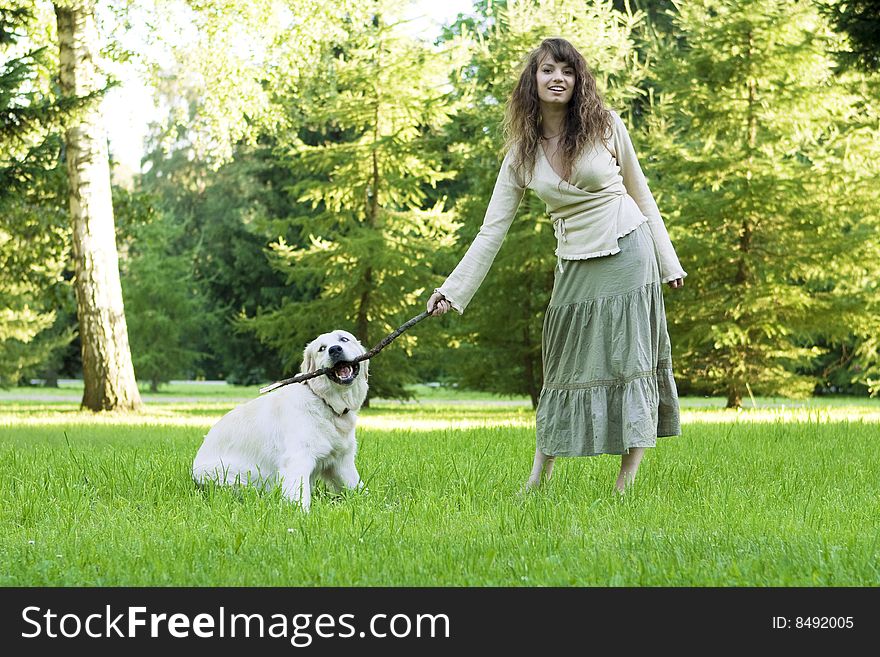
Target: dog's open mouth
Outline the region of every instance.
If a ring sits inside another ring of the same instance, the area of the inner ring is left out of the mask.
[[[352,384],[359,373],[359,363],[355,362],[339,362],[335,364],[333,370],[327,375],[335,382],[342,385],[348,385]]]

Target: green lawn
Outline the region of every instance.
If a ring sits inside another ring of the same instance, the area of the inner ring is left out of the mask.
[[[561,459],[551,483],[538,493],[520,494],[534,451],[534,416],[530,406],[456,403],[449,397],[410,406],[378,401],[360,415],[358,466],[371,492],[335,497],[319,489],[308,516],[273,494],[215,488],[200,491],[191,482],[188,468],[205,432],[234,401],[151,401],[143,416],[95,416],[77,411],[77,403],[0,399],[0,585],[206,585],[372,585],[381,586],[465,585],[877,586],[880,582],[880,400],[811,400],[808,404],[756,398],[755,410],[723,411],[723,400],[682,398],[683,436],[663,439],[646,455],[636,487],[621,500],[610,493],[620,457]]]

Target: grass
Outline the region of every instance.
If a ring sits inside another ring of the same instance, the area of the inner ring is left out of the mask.
[[[175,381],[160,386],[158,392],[151,392],[147,383],[139,385],[140,392],[145,401],[160,401],[172,398],[184,397],[196,400],[214,399],[219,400],[228,399],[232,400],[245,399],[258,395],[261,385],[247,386],[239,386],[229,385],[224,382]],[[0,390],[0,403],[13,400],[39,399],[45,401],[69,401],[81,398],[83,391],[83,381],[69,379],[60,381],[58,387],[44,387],[38,386],[11,388]]]
[[[277,493],[194,487],[188,469],[205,432],[235,402],[152,402],[140,416],[92,415],[77,411],[77,402],[0,400],[0,585],[163,586],[167,585],[464,586],[876,586],[880,581],[880,509],[876,484],[880,470],[880,400],[812,400],[806,406],[756,398],[756,408],[736,413],[720,409],[724,400],[682,399],[683,437],[661,438],[645,459],[636,485],[622,500],[610,492],[620,459],[612,456],[560,460],[550,484],[536,493],[520,494],[534,451],[534,415],[530,407],[428,401],[413,406],[376,401],[360,418],[358,467],[371,493],[334,496],[319,488],[308,516],[283,501]]]

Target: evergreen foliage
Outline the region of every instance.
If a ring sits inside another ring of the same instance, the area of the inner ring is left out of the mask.
[[[444,57],[405,35],[394,22],[400,15],[400,2],[382,0],[345,16],[346,38],[328,45],[319,63],[304,84],[303,99],[298,108],[300,129],[282,137],[281,152],[295,182],[288,188],[292,199],[305,207],[285,222],[284,231],[301,235],[306,245],[290,244],[283,235],[272,244],[271,261],[295,293],[273,308],[265,308],[242,322],[283,355],[286,368],[297,369],[305,344],[317,335],[338,328],[352,331],[367,349],[421,310],[433,283],[433,266],[438,252],[452,245],[454,225],[441,200],[425,209],[426,191],[451,174],[441,171],[438,151],[431,148],[431,136],[448,120],[453,108],[442,88],[446,74]],[[406,384],[417,380],[410,357],[420,338],[410,333],[402,335],[369,369],[372,396],[407,398]]]
[[[789,0],[701,0],[682,4],[673,21],[684,39],[675,57],[668,54],[671,43],[658,43],[652,80],[659,91],[649,123],[650,170],[656,172],[659,207],[668,209],[670,233],[689,276],[684,290],[667,304],[678,375],[704,392],[725,394],[731,407],[739,406],[745,394],[809,395],[817,385],[815,377],[798,373],[827,351],[817,344],[820,336],[832,344],[858,335],[862,357],[876,363],[880,250],[876,236],[880,227],[878,171],[878,115],[863,78],[837,75],[831,53],[837,42],[813,4]]]
[[[197,364],[202,355],[191,347],[199,342],[205,314],[193,280],[191,260],[187,254],[178,252],[181,227],[170,220],[169,216],[157,211],[157,199],[143,192],[131,193],[117,189],[113,199],[119,232],[123,237],[122,247],[127,253],[120,266],[133,362],[138,381],[149,382],[151,391],[174,378],[195,379]]]
[[[285,288],[283,277],[271,269],[266,254],[269,244],[278,237],[279,224],[291,213],[289,196],[283,190],[290,182],[289,172],[273,156],[271,143],[254,147],[239,145],[232,160],[212,172],[209,164],[187,157],[187,151],[177,151],[167,158],[157,147],[149,156],[150,169],[142,178],[143,188],[155,197],[157,210],[164,216],[161,223],[170,233],[166,248],[174,258],[188,258],[189,271],[201,311],[198,317],[199,328],[188,347],[201,354],[195,367],[201,376],[247,385],[262,384],[282,377],[284,371],[275,349],[261,344],[253,332],[241,329],[235,320],[240,315],[254,315],[261,307],[278,305],[284,297],[296,293]],[[288,241],[297,242],[297,235],[282,233]]]
[[[139,375],[156,385],[172,377],[196,375],[251,384],[279,379],[298,369],[304,344],[331,328],[348,328],[369,347],[417,313],[463,255],[481,225],[503,154],[500,127],[505,102],[526,54],[548,35],[569,38],[585,56],[609,105],[623,115],[688,278],[684,288],[666,296],[676,378],[682,393],[724,394],[733,408],[747,395],[880,392],[880,123],[876,0],[579,0],[475,1],[473,16],[459,17],[433,46],[407,38],[401,0],[342,0],[331,5],[314,0],[182,0],[126,2],[100,4],[120,29],[130,19],[148,17],[150,46],[167,45],[170,58],[153,64],[153,82],[168,118],[155,128],[146,170],[132,191],[114,190],[132,355]],[[107,89],[78,98],[57,96],[59,69],[53,3],[10,0],[0,12],[0,385],[81,372],[79,360],[60,361],[75,334],[67,192],[61,122],[75,117]],[[488,276],[463,317],[453,312],[402,336],[371,365],[372,396],[405,397],[408,382],[438,380],[469,388],[538,398],[541,388],[541,332],[553,283],[555,238],[543,202],[528,192]],[[140,45],[105,37],[99,47],[122,66]]]
[[[848,44],[837,51],[844,62],[861,68],[867,71],[880,72],[880,0],[831,0],[822,3],[821,7],[828,16],[835,30],[848,34]]]
[[[323,43],[337,42],[344,36],[346,17],[371,3],[360,0],[337,0],[332,3],[313,0],[152,0],[150,42],[162,48],[169,55],[151,64],[153,85],[158,89],[172,92],[163,94],[168,111],[158,145],[166,154],[180,149],[179,134],[186,133],[184,147],[192,151],[197,160],[215,169],[231,159],[239,145],[255,146],[260,138],[290,128],[288,101],[301,98],[300,78],[313,74]]]
[[[71,341],[74,329],[56,325],[54,301],[65,293],[64,269],[67,256],[67,217],[63,210],[66,191],[63,171],[57,165],[61,146],[59,121],[77,105],[59,101],[51,87],[51,72],[54,62],[47,46],[30,37],[40,21],[29,2],[13,2],[0,9],[0,121],[0,271],[4,272],[0,280],[0,385],[16,384]]]

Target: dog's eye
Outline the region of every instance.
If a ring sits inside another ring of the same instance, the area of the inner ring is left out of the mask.
[[[349,341],[348,338],[344,337],[345,336],[340,336],[340,338],[339,338],[341,342],[347,342]]]
[[[324,346],[323,344],[318,350],[318,352],[323,352],[326,348],[325,344]]]

